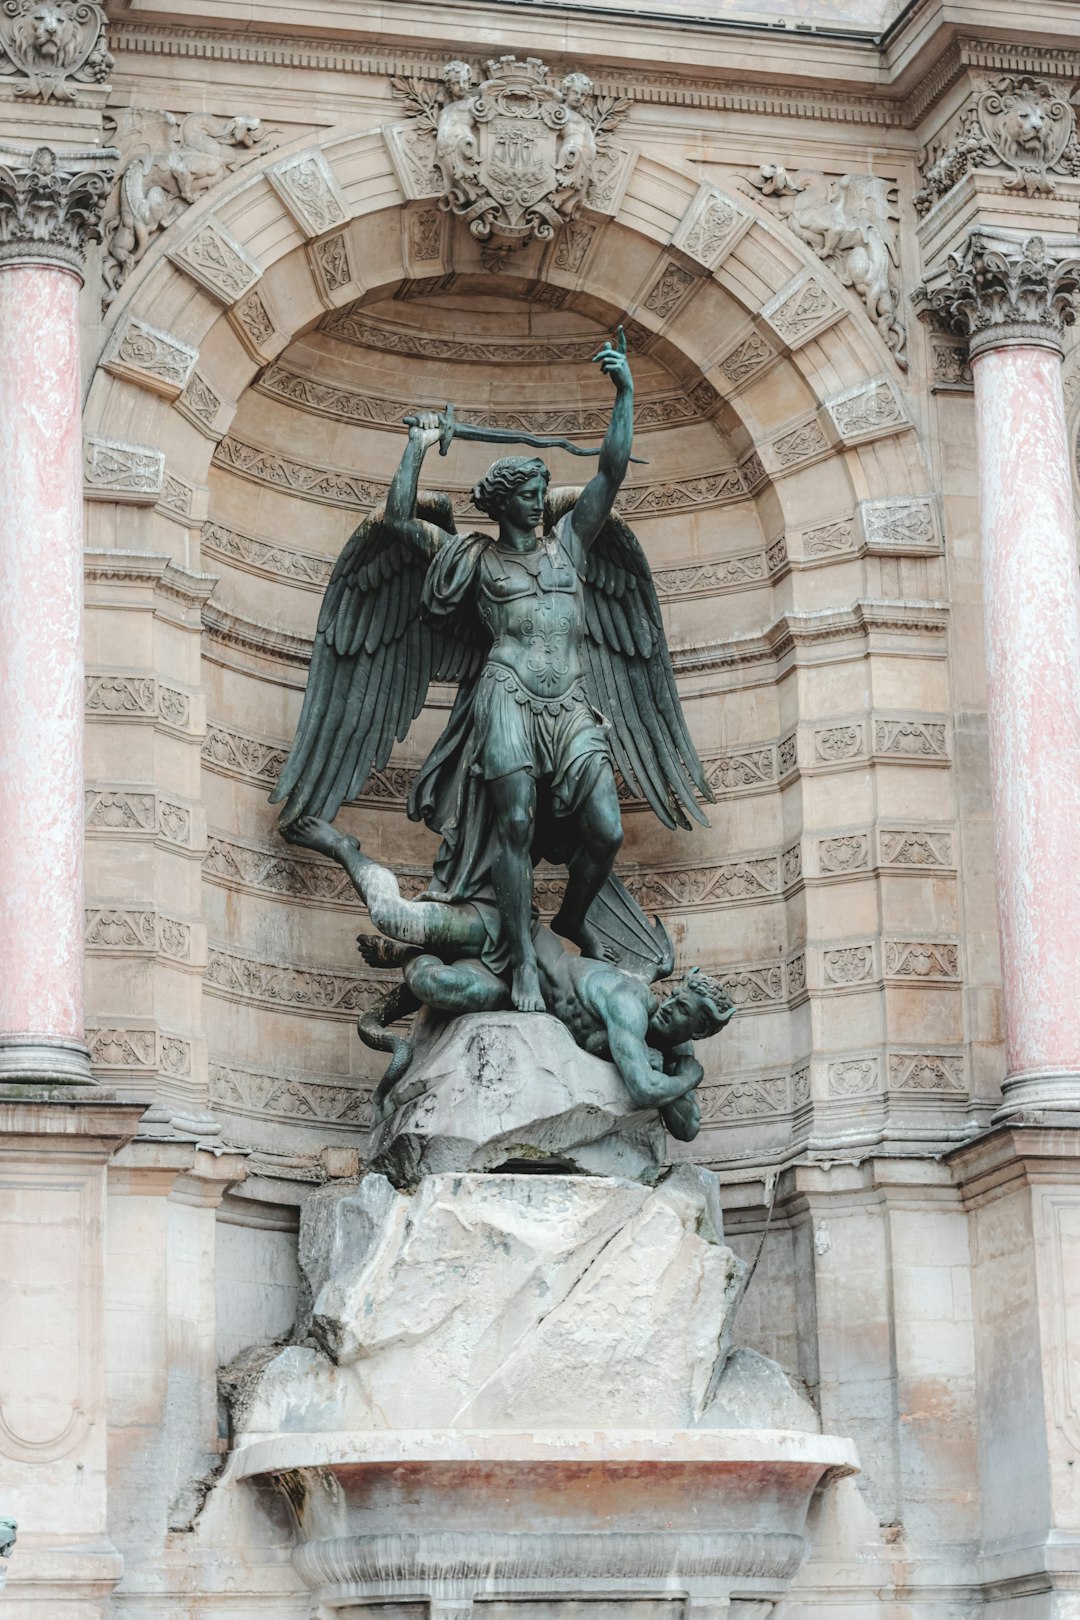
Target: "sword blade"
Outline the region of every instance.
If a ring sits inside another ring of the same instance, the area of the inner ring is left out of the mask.
[[[589,458],[598,457],[601,453],[601,447],[594,448],[582,447],[565,438],[530,434],[526,432],[484,427],[461,422],[455,418],[448,422],[443,417],[444,425],[451,428],[450,438],[496,444],[524,444],[537,448],[561,448],[574,455]],[[629,461],[643,465],[649,464],[645,458],[630,456]],[[411,426],[416,422],[416,417],[405,417],[404,423]],[[445,454],[449,447],[448,440],[440,453]]]
[[[535,435],[523,431],[505,430],[476,426],[456,421],[454,425],[454,437],[465,440],[498,444],[523,444],[538,448],[560,448],[580,457],[598,457],[601,453],[601,448],[582,447],[563,437]],[[641,458],[631,456],[629,460],[642,464],[648,464]]]

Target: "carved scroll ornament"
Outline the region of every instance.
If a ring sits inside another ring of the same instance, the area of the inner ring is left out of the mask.
[[[88,0],[4,0],[0,8],[0,77],[16,77],[15,93],[17,97],[47,101],[74,101],[80,85],[104,82],[114,63],[106,47],[107,20],[101,6]]]
[[[1080,175],[1080,144],[1077,139],[1074,108],[1046,82],[1027,76],[1004,75],[972,97],[942,135],[919,155],[923,184],[913,198],[917,213],[924,214],[972,169],[1005,169],[1004,187],[1033,196],[1053,195],[1056,188],[1054,175]]]
[[[611,130],[627,111],[627,103],[598,97],[589,78],[583,73],[569,73],[557,87],[539,59],[505,56],[488,63],[488,77],[475,87],[471,65],[457,60],[445,66],[438,89],[414,79],[393,81],[393,90],[407,102],[414,127],[411,133],[413,160],[436,171],[442,207],[464,218],[478,241],[498,239],[507,247],[523,246],[532,239],[549,240],[576,215],[585,200]]]

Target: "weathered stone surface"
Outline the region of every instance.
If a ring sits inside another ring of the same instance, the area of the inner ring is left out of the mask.
[[[396,1092],[407,1099],[372,1135],[369,1157],[372,1166],[398,1186],[411,1187],[430,1175],[534,1166],[655,1183],[665,1158],[667,1137],[657,1111],[633,1108],[615,1065],[584,1053],[556,1017],[535,1014],[489,1013],[458,1017],[439,1032],[428,1049],[419,1051]]]
[[[694,1427],[707,1406],[723,1353],[721,1344],[745,1268],[723,1243],[712,1173],[680,1165],[653,1190],[625,1180],[519,1175],[446,1175],[426,1178],[412,1197],[393,1190],[382,1176],[370,1175],[330,1211],[323,1204],[316,1219],[334,1260],[328,1279],[318,1283],[310,1341],[281,1351],[244,1393],[236,1424],[246,1433],[364,1428],[441,1428]]]

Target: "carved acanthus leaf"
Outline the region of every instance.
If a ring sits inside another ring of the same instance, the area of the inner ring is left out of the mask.
[[[1080,291],[1080,256],[1051,253],[1041,237],[1034,236],[1022,241],[975,231],[969,236],[963,250],[949,255],[947,266],[912,295],[922,317],[947,332],[968,338],[971,356],[1003,344],[1026,341],[1061,347],[1063,329],[1077,320],[1077,296]]]
[[[82,273],[88,244],[101,240],[103,209],[117,154],[111,149],[98,148],[64,152],[62,156],[44,145],[33,150],[0,146],[0,264],[24,262],[53,262]]]

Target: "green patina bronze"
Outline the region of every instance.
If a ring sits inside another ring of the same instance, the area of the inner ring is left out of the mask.
[[[614,768],[669,828],[705,821],[697,799],[711,797],[681,710],[653,582],[643,550],[612,507],[632,456],[633,386],[622,329],[594,358],[615,387],[615,401],[595,474],[583,489],[551,490],[543,461],[515,455],[496,462],[474,490],[474,501],[499,532],[457,534],[448,496],[419,496],[420,471],[427,449],[463,432],[451,412],[409,418],[409,439],[383,509],[361,522],[337,561],[321,609],[300,724],[276,790],[282,836],[340,859],[383,933],[427,958],[410,962],[402,992],[362,1023],[370,1043],[395,1050],[382,1026],[412,1002],[460,1013],[509,1004],[523,1012],[553,1010],[580,1040],[562,981],[582,982],[611,1054],[627,1045],[596,1007],[628,1008],[635,997],[611,975],[640,989],[672,968],[670,944],[660,924],[650,924],[612,872],[623,835]],[[458,685],[450,720],[417,777],[407,809],[442,837],[426,897],[380,914],[372,863],[330,826],[342,803],[358,794],[420,712],[432,679]],[[567,865],[568,882],[552,929],[582,953],[570,957],[547,930],[537,930],[533,899],[533,865],[540,859]],[[667,1073],[671,1129],[679,1118],[669,1072],[640,1057],[616,1059],[633,1095],[657,1088],[646,1074]]]

